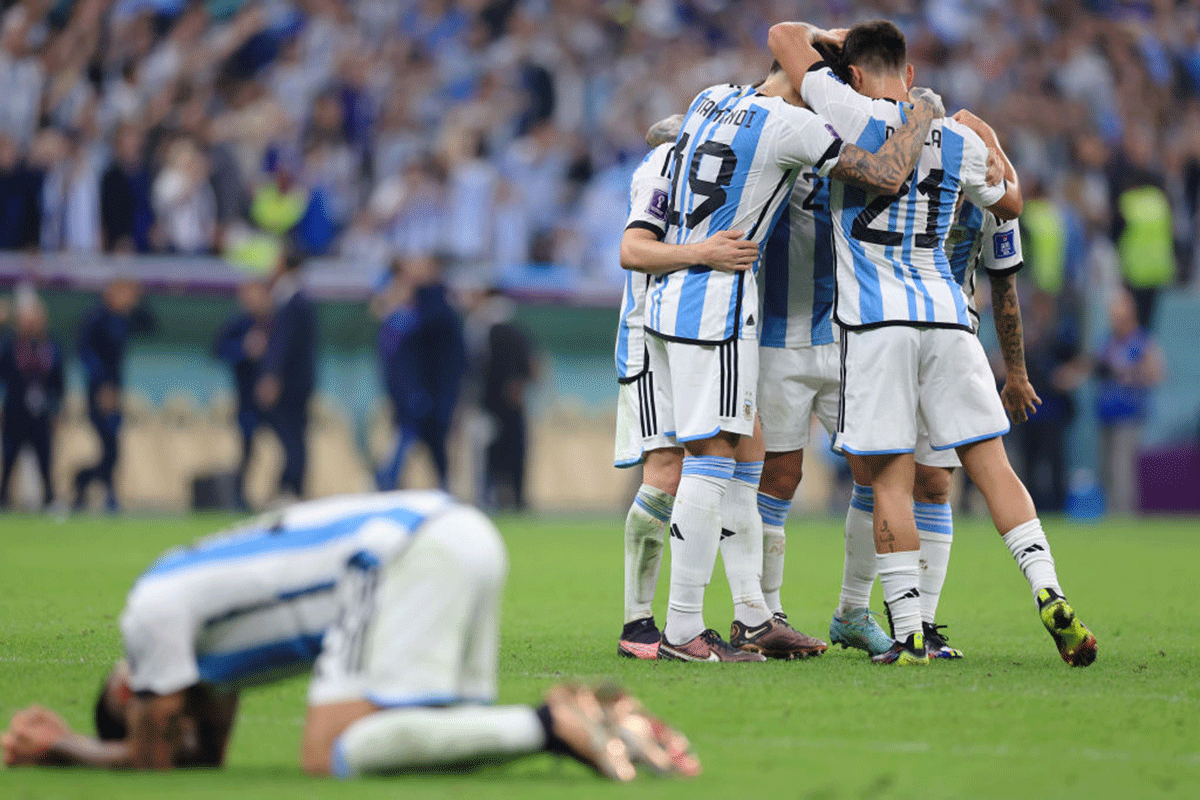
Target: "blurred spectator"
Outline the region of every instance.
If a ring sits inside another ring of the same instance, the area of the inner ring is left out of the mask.
[[[483,427],[485,444],[481,504],[489,508],[526,510],[525,482],[528,446],[527,413],[527,392],[537,373],[533,344],[522,328],[512,321],[516,306],[497,289],[479,293],[467,322],[473,354],[480,373],[480,407],[488,423]]]
[[[1139,323],[1133,294],[1119,289],[1109,308],[1110,333],[1096,360],[1096,375],[1100,382],[1097,400],[1097,409],[1102,435],[1102,480],[1110,511],[1120,514],[1133,513],[1136,509],[1136,463],[1142,428],[1148,414],[1151,390],[1163,381],[1164,363],[1161,348]]]
[[[1043,402],[1024,424],[1014,427],[1008,438],[1017,445],[1020,452],[1021,477],[1038,508],[1061,512],[1065,506],[1068,486],[1067,431],[1077,412],[1073,392],[1082,383],[1084,375],[1076,366],[1081,352],[1078,332],[1069,320],[1060,316],[1054,296],[1038,290],[1033,296],[1024,324],[1024,334],[1027,369],[1030,381]]]
[[[99,172],[94,159],[95,154],[90,142],[84,141],[80,132],[48,129],[39,136],[39,156],[48,167],[42,185],[41,208],[41,248],[46,251],[95,252],[100,251],[101,239]]]
[[[155,178],[152,189],[153,208],[167,251],[180,254],[204,254],[213,252],[216,244],[217,222],[216,197],[209,180],[209,161],[191,139],[178,139],[169,146],[164,167]]]
[[[64,391],[63,353],[59,345],[46,331],[46,311],[40,299],[31,291],[16,292],[14,335],[0,342],[0,385],[4,386],[3,421],[3,461],[0,470],[0,507],[8,507],[10,500],[10,482],[18,455],[26,444],[33,448],[42,482],[42,507],[47,508],[54,502],[55,496],[52,474],[53,460],[53,434]]]
[[[245,497],[245,478],[253,453],[254,435],[263,418],[255,397],[256,387],[261,376],[261,362],[266,352],[270,330],[272,309],[271,294],[267,284],[258,282],[247,282],[240,286],[238,292],[239,311],[235,312],[219,331],[213,345],[214,355],[230,367],[237,399],[237,422],[241,440],[240,458],[235,473],[235,502],[239,509],[246,510],[248,506]]]
[[[289,254],[280,260],[271,287],[274,314],[255,392],[258,404],[279,439],[284,455],[284,463],[279,482],[279,491],[282,499],[303,497],[307,457],[308,405],[315,387],[316,353],[318,335],[316,310],[302,286],[304,260],[297,255]]]
[[[111,514],[119,510],[114,484],[114,471],[118,458],[119,433],[122,421],[121,399],[126,351],[131,335],[153,331],[157,326],[155,318],[141,300],[141,287],[130,279],[117,279],[105,287],[99,304],[86,314],[80,325],[77,336],[78,353],[85,373],[89,419],[100,440],[101,457],[95,465],[79,470],[74,479],[74,510],[81,510],[86,506],[86,491],[94,481],[99,480],[105,491],[105,507]]]
[[[151,250],[151,229],[154,220],[151,202],[151,176],[143,155],[143,137],[140,130],[133,124],[123,122],[116,131],[113,159],[103,174],[101,181],[100,210],[105,252],[145,253]]]
[[[1114,163],[1110,180],[1112,196],[1112,236],[1117,246],[1122,274],[1136,305],[1136,322],[1143,328],[1152,328],[1159,290],[1172,284],[1176,275],[1174,236],[1171,205],[1166,189],[1166,178],[1160,170],[1161,159],[1156,152],[1155,132],[1149,125],[1140,122],[1131,126],[1127,132],[1123,149]]]
[[[396,442],[392,455],[376,474],[380,490],[395,489],[402,473],[407,454],[413,443],[420,441],[427,447],[442,489],[449,487],[447,441],[459,397],[466,361],[462,321],[448,301],[446,287],[441,281],[441,265],[432,257],[420,257],[395,264],[392,278],[380,296],[382,319],[378,343],[383,383],[391,402],[397,429]]]
[[[38,247],[39,243],[41,207],[40,203],[42,177],[41,173],[30,168],[22,158],[17,143],[10,135],[0,133],[0,250],[23,250]]]

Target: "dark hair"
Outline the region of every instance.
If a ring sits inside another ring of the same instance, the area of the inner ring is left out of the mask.
[[[773,75],[778,72],[783,68],[780,63],[777,59],[772,62],[769,70],[768,75]]]
[[[900,70],[907,64],[906,43],[904,35],[894,24],[886,20],[875,20],[856,25],[849,30],[842,47],[842,58],[846,65],[854,65],[861,69],[875,73]]]
[[[843,56],[842,48],[823,39],[814,42],[813,46],[825,63],[837,77],[847,84],[851,83],[849,70]]]
[[[113,713],[107,701],[107,691],[108,681],[107,676],[100,688],[94,711],[94,719],[98,738],[103,741],[115,741],[124,740],[127,736],[127,727],[124,718]]]

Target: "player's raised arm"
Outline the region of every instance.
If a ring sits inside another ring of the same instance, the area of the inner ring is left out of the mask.
[[[744,238],[744,232],[739,230],[720,231],[702,241],[689,244],[670,244],[662,242],[653,231],[636,227],[627,229],[623,235],[620,252],[622,266],[626,269],[652,274],[661,274],[700,265],[724,272],[738,272],[750,269],[758,258],[759,246]]]
[[[1001,220],[1009,220],[1017,218],[1023,209],[1023,197],[1021,193],[1018,176],[1011,162],[1005,154],[993,129],[984,121],[968,110],[962,109],[953,115],[953,119],[968,128],[978,136],[990,154],[1001,160],[1004,168],[1005,194],[998,200],[986,208]]]
[[[839,32],[826,32],[806,22],[782,22],[771,27],[768,34],[768,47],[798,92],[805,76],[814,65],[824,60],[821,54],[814,46],[814,42],[823,37],[832,45],[840,45]]]
[[[873,153],[851,144],[844,145],[837,164],[830,172],[829,176],[871,191],[886,194],[897,194],[915,167],[933,120],[942,115],[940,99],[931,92],[920,96],[914,95],[915,104],[904,125],[895,132],[877,152]]]

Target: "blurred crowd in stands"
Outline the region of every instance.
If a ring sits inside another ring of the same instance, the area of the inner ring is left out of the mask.
[[[643,132],[656,119],[684,110],[696,91],[715,82],[755,82],[767,68],[766,31],[775,21],[800,18],[831,27],[886,16],[906,32],[918,82],[940,91],[949,110],[968,106],[994,125],[1020,173],[1025,193],[1023,298],[1031,375],[1046,404],[1012,439],[1027,455],[1027,482],[1047,508],[1062,508],[1066,491],[1066,428],[1075,415],[1075,389],[1091,375],[1103,383],[1097,412],[1114,435],[1112,452],[1136,450],[1136,436],[1116,430],[1140,425],[1163,369],[1152,335],[1160,290],[1198,280],[1196,230],[1200,208],[1200,0],[735,0],[0,0],[0,250],[21,252],[215,254],[268,274],[286,252],[344,257],[384,271],[398,259],[409,267],[380,288],[381,359],[403,364],[417,325],[444,324],[446,299],[412,281],[430,259],[476,286],[517,284],[551,274],[610,287],[622,280],[617,254],[626,211],[629,175],[645,151]],[[413,398],[384,379],[399,414],[411,400],[421,407],[402,420],[394,458],[379,472],[381,484],[393,479],[411,441],[442,437],[446,396]],[[1100,354],[1086,339],[1096,298],[1112,308],[1111,337]],[[533,362],[519,351],[509,371],[528,381]],[[89,386],[89,411],[102,420],[109,406]],[[247,346],[260,344],[253,319],[241,319]],[[255,387],[260,406],[272,387]],[[471,350],[470,325],[459,349]]]
[[[766,68],[765,31],[774,21],[800,17],[831,26],[879,15],[895,20],[907,34],[919,81],[940,90],[950,108],[971,107],[995,125],[1033,195],[1048,202],[1031,216],[1038,286],[1055,294],[1083,282],[1095,241],[1120,242],[1123,193],[1147,181],[1161,191],[1181,278],[1191,276],[1200,178],[1200,4],[1193,0],[1016,0],[867,0],[315,0],[1,0],[0,8],[0,249],[224,254],[271,267],[271,241],[282,236],[309,254],[341,254],[386,265],[392,257],[446,253],[455,267],[493,278],[532,264],[551,264],[592,280],[619,281],[618,248],[629,174],[645,149],[642,136],[650,122],[683,110],[697,90],[716,81],[756,81]],[[1138,290],[1174,280],[1157,262],[1130,278]]]

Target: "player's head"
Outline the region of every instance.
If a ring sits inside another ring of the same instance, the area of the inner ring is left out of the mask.
[[[904,35],[894,24],[886,20],[876,20],[856,25],[849,29],[841,48],[841,59],[851,86],[859,91],[864,91],[864,87],[883,79],[902,78],[908,87],[912,86],[913,70],[907,59],[906,42]]]
[[[133,694],[129,686],[129,670],[127,662],[122,660],[115,665],[102,682],[94,709],[94,719],[98,738],[105,741],[124,740],[127,735],[126,714]]]
[[[653,148],[666,143],[674,142],[678,137],[684,118],[683,114],[676,114],[658,121],[651,125],[646,134],[646,143]]]

